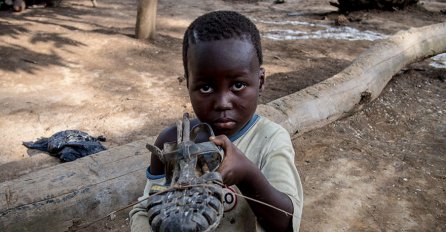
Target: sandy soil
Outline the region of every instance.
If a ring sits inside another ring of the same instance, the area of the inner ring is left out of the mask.
[[[265,37],[270,30],[315,30],[307,26],[276,23],[286,21],[303,22],[334,27],[338,15],[328,1],[316,0],[288,0],[287,4],[275,5],[268,1],[254,2],[210,0],[199,1],[177,0],[164,0],[159,3],[156,40],[150,42],[138,41],[133,38],[137,1],[99,1],[99,8],[92,8],[89,0],[64,0],[59,8],[33,8],[20,13],[0,12],[0,169],[13,163],[18,172],[57,164],[57,160],[29,167],[29,160],[36,160],[44,156],[25,149],[20,143],[67,129],[79,129],[94,135],[106,135],[108,147],[116,146],[157,134],[164,127],[180,117],[183,111],[192,111],[182,76],[181,47],[182,33],[193,19],[206,12],[219,9],[238,10],[254,20]],[[304,185],[305,201],[301,230],[306,231],[446,231],[446,103],[445,69],[435,69],[425,60],[407,67],[391,81],[378,99],[356,114],[322,128],[293,138],[297,155],[296,162]],[[265,67],[268,73],[266,90],[260,99],[264,103],[296,91],[330,77],[349,65],[356,56],[376,42],[367,40],[312,39],[298,40],[273,40],[263,37]],[[445,21],[446,1],[422,1],[418,6],[394,12],[365,11],[349,13],[347,27],[389,35],[401,30]],[[90,228],[91,231],[127,231],[125,211],[113,222],[104,221]],[[15,173],[2,174],[0,180],[15,179]]]

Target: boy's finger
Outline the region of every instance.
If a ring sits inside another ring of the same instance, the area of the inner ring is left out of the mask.
[[[229,182],[231,181],[228,179],[228,172],[229,172],[226,168],[222,168],[222,166],[220,166],[217,171],[219,172],[222,178],[224,184],[226,184],[233,185]]]
[[[224,179],[226,176],[226,171],[222,167],[220,164],[220,166],[217,170],[220,174],[222,178],[223,182],[224,180]]]
[[[208,139],[213,142],[218,146],[219,146],[223,147],[224,150],[227,146],[226,146],[228,141],[230,140],[226,137],[227,136],[221,135],[217,136],[212,136]]]

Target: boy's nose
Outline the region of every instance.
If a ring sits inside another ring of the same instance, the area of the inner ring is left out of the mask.
[[[216,98],[214,107],[216,111],[223,111],[232,109],[233,106],[232,103],[230,94],[226,93],[221,93],[223,94],[219,94]]]

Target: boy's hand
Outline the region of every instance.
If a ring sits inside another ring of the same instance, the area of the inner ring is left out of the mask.
[[[287,212],[293,213],[293,204],[289,197],[285,194],[279,191],[272,186],[261,172],[225,135],[220,135],[215,137],[211,137],[208,139],[225,150],[225,156],[218,170],[221,174],[224,184],[228,185],[236,185],[243,195],[253,198],[281,209]],[[273,210],[268,206],[251,201],[247,201],[256,216],[258,221],[266,231],[289,231],[292,227],[291,225],[292,221],[290,216],[282,213],[282,212]]]
[[[225,156],[218,170],[222,177],[223,183],[229,186],[232,185],[236,185],[242,182],[248,178],[249,174],[253,169],[251,168],[256,168],[252,162],[248,159],[245,156],[225,135],[221,135],[217,136],[208,138],[217,145],[222,147],[225,152]]]

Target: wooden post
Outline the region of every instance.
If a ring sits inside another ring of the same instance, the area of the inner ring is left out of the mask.
[[[157,2],[157,0],[139,0],[137,12],[137,18],[135,32],[136,38],[139,39],[143,40],[148,39],[153,39],[155,35],[156,25]]]

